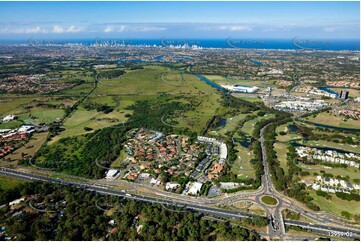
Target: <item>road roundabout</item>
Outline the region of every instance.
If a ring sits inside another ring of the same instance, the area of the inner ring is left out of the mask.
[[[261,197],[261,199],[262,203],[268,206],[275,206],[279,204],[278,199],[275,198],[275,197],[267,195],[265,195]]]

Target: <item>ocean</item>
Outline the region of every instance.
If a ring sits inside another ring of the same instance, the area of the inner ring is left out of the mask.
[[[40,39],[32,38],[30,43],[34,45],[55,44],[66,44],[64,43],[90,45],[99,44],[119,44],[132,45],[155,46],[196,46],[206,48],[232,48],[255,49],[280,49],[287,50],[285,49],[295,50],[299,49],[340,51],[344,50],[355,51],[360,51],[360,40],[325,40],[293,38],[294,39],[239,39],[233,38],[221,39],[167,39],[163,38],[159,39],[102,39],[70,39],[66,40],[54,39]],[[0,40],[0,44],[24,44],[29,43],[28,40]]]

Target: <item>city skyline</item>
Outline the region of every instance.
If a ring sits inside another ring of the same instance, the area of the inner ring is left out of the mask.
[[[0,39],[25,39],[30,37],[49,38],[57,39],[62,38],[94,38],[94,36],[100,35],[105,38],[134,38],[145,39],[160,38],[166,36],[170,38],[211,39],[224,38],[229,36],[236,37],[272,39],[285,39],[300,36],[307,38],[330,39],[359,39],[359,2],[103,2],[0,2],[2,13],[0,20]]]

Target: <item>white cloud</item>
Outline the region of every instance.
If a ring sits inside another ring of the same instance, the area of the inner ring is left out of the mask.
[[[114,32],[115,30],[114,26],[106,26],[104,30],[104,32],[109,33],[110,32]]]
[[[83,28],[74,26],[75,25],[72,25],[68,27],[67,28],[62,26],[56,25],[54,25],[53,30],[52,32],[55,33],[75,33],[79,32],[83,30]]]
[[[253,30],[253,27],[245,25],[206,25],[208,26],[203,26],[197,29],[208,31],[249,31]]]
[[[164,27],[160,27],[144,26],[138,26],[140,27],[136,27],[135,30],[136,31],[144,32],[157,31],[163,31],[168,29]]]
[[[251,31],[253,28],[249,26],[239,25],[226,25],[224,26],[219,26],[218,28],[219,30],[236,31]]]
[[[150,26],[146,26],[128,25],[109,25],[104,28],[104,32],[108,33],[113,32],[127,32],[125,31],[134,32],[147,32],[162,31],[168,29],[163,27]]]
[[[5,28],[0,30],[0,33],[10,33],[21,34],[38,33],[47,33],[47,31],[43,28],[39,27],[41,26],[35,26],[37,27],[22,28],[18,29],[10,28]]]
[[[109,25],[105,27],[104,32],[108,33],[113,32],[123,32],[127,30],[127,26],[123,25]]]

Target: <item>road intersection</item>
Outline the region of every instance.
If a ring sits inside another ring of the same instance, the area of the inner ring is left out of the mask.
[[[276,190],[272,183],[267,162],[267,156],[264,144],[264,133],[267,125],[260,130],[260,139],[262,155],[262,161],[264,173],[261,179],[262,183],[260,188],[254,191],[244,191],[213,198],[194,197],[162,191],[158,189],[148,185],[123,181],[101,180],[92,180],[69,175],[62,174],[47,170],[39,169],[32,167],[18,167],[17,170],[5,168],[0,168],[0,174],[13,177],[32,181],[39,180],[46,182],[57,183],[74,186],[103,194],[118,196],[141,201],[156,203],[189,209],[214,216],[229,219],[240,219],[250,217],[260,216],[255,214],[224,209],[219,208],[244,201],[252,202],[264,209],[268,221],[267,230],[267,235],[272,240],[285,240],[290,239],[290,235],[286,233],[285,225],[298,226],[314,233],[330,236],[331,235],[343,238],[356,239],[360,239],[360,233],[357,227],[345,224],[347,221],[335,216],[322,212],[315,212],[308,209],[298,202],[293,199],[286,196]],[[283,220],[282,212],[285,208],[296,212],[307,219],[314,223],[301,221]],[[278,200],[276,205],[268,205],[263,203],[261,199],[265,194]],[[51,178],[50,175],[55,175],[60,178]],[[148,189],[149,193],[140,192]]]

